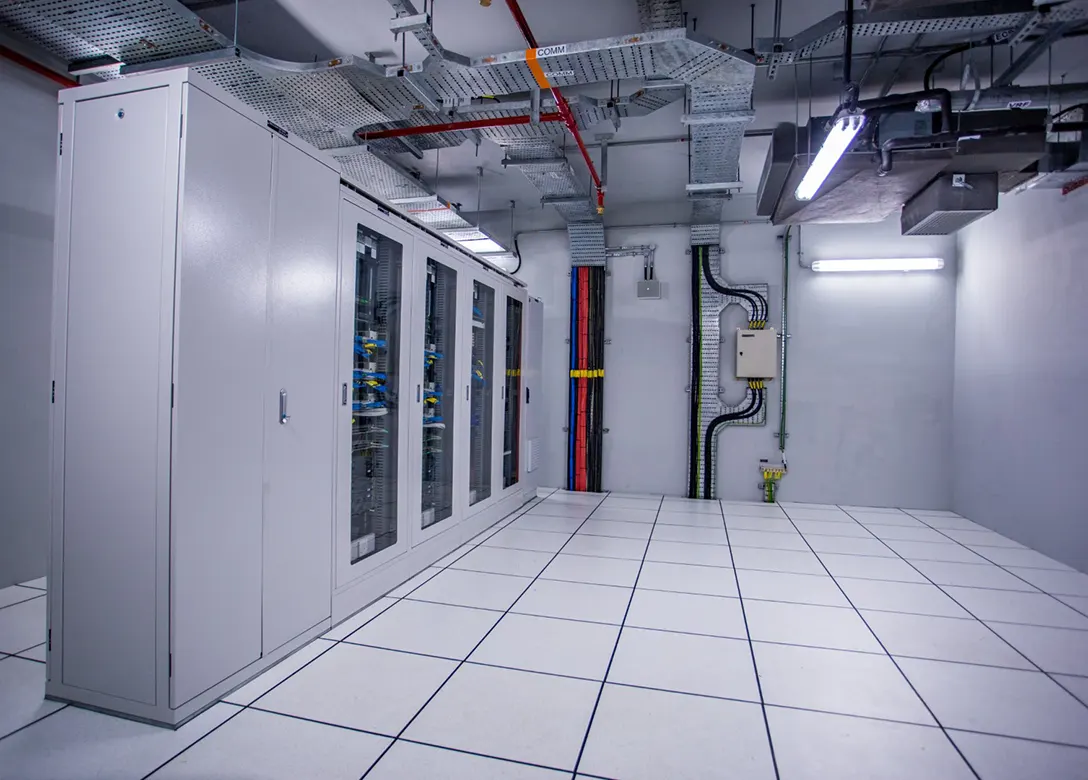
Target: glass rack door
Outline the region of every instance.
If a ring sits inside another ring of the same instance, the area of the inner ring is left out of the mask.
[[[506,298],[506,325],[505,329],[506,341],[506,368],[504,402],[503,469],[503,488],[509,488],[519,481],[519,470],[522,370],[522,336],[523,306],[522,302],[511,297]]]
[[[494,397],[492,382],[494,377],[495,319],[495,289],[474,279],[471,318],[471,367],[469,379],[470,433],[469,506],[473,505],[490,498],[492,491],[492,464]]]
[[[350,518],[351,563],[355,564],[398,544],[398,445],[401,284],[404,249],[402,244],[360,223],[356,227],[355,244],[352,371],[349,400],[351,408]]]
[[[456,359],[456,329],[457,271],[428,257],[426,267],[423,319],[424,336],[423,349],[423,379],[421,396],[422,416],[422,528],[427,529],[451,517],[454,511],[454,404]]]

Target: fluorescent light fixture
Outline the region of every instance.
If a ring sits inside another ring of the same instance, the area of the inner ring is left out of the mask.
[[[795,193],[796,200],[807,201],[812,199],[846,150],[850,147],[854,140],[865,124],[865,116],[861,114],[854,114],[839,119],[832,128],[817,155],[811,163]]]
[[[811,270],[818,272],[893,272],[926,271],[938,270],[944,267],[944,261],[940,258],[895,258],[891,259],[849,259],[817,260],[812,263]]]
[[[470,251],[481,254],[492,253],[504,253],[508,251],[496,242],[489,238],[464,240],[458,242],[461,246]]]

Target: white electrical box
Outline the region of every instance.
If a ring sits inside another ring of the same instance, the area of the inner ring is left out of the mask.
[[[772,328],[755,330],[737,329],[736,352],[736,379],[772,379],[777,377],[777,340],[776,331]]]

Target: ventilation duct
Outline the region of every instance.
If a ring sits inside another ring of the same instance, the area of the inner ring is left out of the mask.
[[[998,203],[998,175],[994,173],[981,174],[944,174],[939,176],[904,204],[901,216],[902,235],[949,235],[997,209]]]

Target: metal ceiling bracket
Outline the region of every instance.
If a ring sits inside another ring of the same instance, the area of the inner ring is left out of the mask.
[[[562,205],[588,203],[589,199],[587,195],[572,195],[568,196],[542,196],[540,200],[541,205]]]
[[[114,57],[106,55],[106,56],[92,58],[78,61],[71,63],[68,67],[68,72],[72,75],[86,75],[99,73],[116,69],[122,63]]]
[[[685,190],[689,195],[694,194],[709,197],[718,192],[729,192],[743,189],[744,183],[737,180],[733,182],[695,183],[690,183],[686,185]]]
[[[530,124],[534,125],[538,125],[540,120],[541,106],[541,90],[537,87],[533,87],[530,92]]]
[[[516,158],[504,157],[501,162],[502,167],[518,167],[526,165],[538,166],[543,165],[564,165],[568,162],[566,157],[558,156],[546,158]]]
[[[420,30],[428,29],[430,25],[430,18],[428,14],[422,13],[411,15],[394,17],[390,22],[390,31],[395,35],[406,33],[414,33]]]

